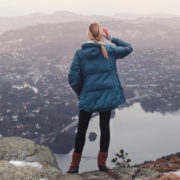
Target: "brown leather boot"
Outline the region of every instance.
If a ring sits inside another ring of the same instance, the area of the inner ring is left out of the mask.
[[[73,151],[71,164],[69,168],[66,172],[67,173],[78,173],[79,171],[79,165],[82,155],[82,154],[74,152]]]
[[[99,150],[98,156],[98,160],[97,158],[98,162],[98,165],[99,171],[104,171],[102,172],[107,171],[110,169],[106,166],[107,155],[108,157],[108,152],[100,152]]]

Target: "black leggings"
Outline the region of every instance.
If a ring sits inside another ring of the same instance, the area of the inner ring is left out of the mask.
[[[92,112],[88,112],[83,110],[79,110],[79,120],[77,128],[77,131],[75,139],[75,147],[74,152],[78,153],[82,153],[85,142],[86,137],[86,133],[89,123],[90,120],[92,115]],[[108,152],[109,145],[110,139],[110,122],[111,110],[107,111],[99,112],[100,119],[99,123],[101,135],[100,140],[100,151],[103,152]]]

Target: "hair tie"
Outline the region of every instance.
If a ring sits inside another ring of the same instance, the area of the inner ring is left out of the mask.
[[[102,46],[103,46],[103,42],[100,42],[94,38],[95,39],[91,39],[93,40],[98,44]]]

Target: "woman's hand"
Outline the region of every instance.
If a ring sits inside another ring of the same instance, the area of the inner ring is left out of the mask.
[[[107,29],[103,29],[104,35],[103,33],[103,38],[104,36],[107,40],[111,41],[112,39],[112,38],[109,33]]]

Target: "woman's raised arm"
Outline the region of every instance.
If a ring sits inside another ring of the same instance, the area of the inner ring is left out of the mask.
[[[130,43],[124,41],[119,39],[120,38],[114,38],[114,36],[111,40],[111,42],[115,44],[117,46],[110,46],[111,50],[111,52],[115,57],[117,59],[123,58],[128,55],[133,51],[133,49]]]

